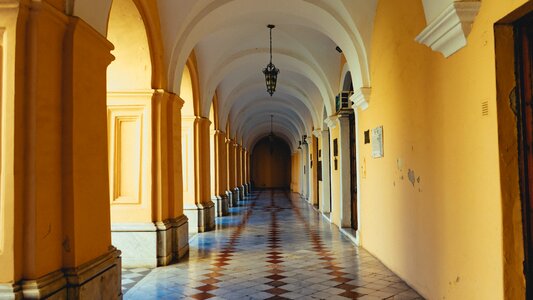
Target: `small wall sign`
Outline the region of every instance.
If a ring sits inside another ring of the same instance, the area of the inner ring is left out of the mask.
[[[379,158],[383,157],[384,153],[383,148],[383,126],[378,126],[380,127],[373,128],[371,134],[372,158]]]

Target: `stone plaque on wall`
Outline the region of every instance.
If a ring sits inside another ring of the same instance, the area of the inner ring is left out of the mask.
[[[373,158],[379,158],[383,157],[383,128],[384,127],[380,126],[373,129],[372,130],[371,135],[372,155]]]

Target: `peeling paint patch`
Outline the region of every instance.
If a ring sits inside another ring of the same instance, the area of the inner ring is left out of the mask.
[[[69,252],[71,251],[70,242],[69,238],[67,237],[66,237],[63,242],[62,244],[64,251]]]
[[[410,182],[411,182],[413,186],[414,188],[415,182],[415,171],[410,169],[408,171],[408,177]]]
[[[399,172],[400,170],[400,173],[403,169],[403,162],[401,158],[398,158],[397,161],[397,166]]]

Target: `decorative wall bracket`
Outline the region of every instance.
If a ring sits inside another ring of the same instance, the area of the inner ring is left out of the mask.
[[[435,51],[441,52],[447,58],[468,44],[467,43],[467,38],[471,30],[474,20],[477,15],[481,5],[481,1],[465,1],[461,2],[453,2],[418,35],[414,40],[430,47]]]
[[[370,101],[371,89],[370,87],[363,87],[358,90],[353,92],[355,93],[350,96],[350,99],[353,103],[352,108],[357,111],[357,108],[361,108],[361,110],[366,110]]]
[[[335,116],[331,116],[325,119],[324,122],[329,128],[335,128],[337,124],[337,122],[338,116],[334,115]]]

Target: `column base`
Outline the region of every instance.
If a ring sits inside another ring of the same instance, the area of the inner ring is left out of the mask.
[[[68,285],[68,299],[122,299],[121,278],[121,252],[114,247],[111,247],[108,253],[94,260],[84,264],[76,268],[66,269],[65,274]]]
[[[172,237],[173,241],[172,246],[172,250],[173,256],[176,261],[180,260],[188,254],[189,250],[189,246],[188,223],[188,219],[185,215],[181,215],[181,216],[172,220]]]
[[[240,194],[241,200],[243,200],[244,202],[246,194],[245,193],[245,188],[243,184],[241,187],[240,185],[239,191],[240,189]]]
[[[68,268],[63,271],[59,270],[43,276],[35,280],[22,281],[21,287],[12,286],[14,298],[7,297],[3,297],[5,290],[11,289],[5,285],[1,285],[0,296],[4,299],[101,299],[122,299],[121,278],[121,264],[120,251],[111,246],[107,253],[95,259],[75,268]]]
[[[224,195],[219,196],[221,200],[221,209],[219,217],[220,216],[225,216],[229,215],[229,200],[227,196],[228,195],[222,194]]]
[[[0,299],[4,299],[15,300],[23,299],[22,289],[20,285],[11,283],[0,283]]]
[[[157,243],[156,247],[157,255],[157,266],[163,266],[168,265],[173,262],[172,243],[172,224],[171,220],[166,220],[162,222],[155,222],[156,230]]]
[[[214,202],[210,201],[207,203],[199,203],[198,206],[198,232],[204,232],[213,230],[215,227],[215,207]]]
[[[207,203],[200,203],[195,205],[191,207],[187,207],[184,209],[184,213],[189,220],[190,225],[189,228],[189,233],[194,234],[200,232],[204,232],[212,230],[215,228],[215,207],[214,202],[210,201]]]
[[[122,262],[125,267],[147,267],[151,268],[168,265],[184,256],[188,251],[188,234],[187,229],[188,225],[186,216],[181,216],[175,219],[169,219],[162,222],[148,223],[134,223],[112,224],[112,243],[122,251]]]
[[[234,206],[233,201],[233,193],[230,191],[225,191],[225,193],[228,199],[228,207],[232,207]]]
[[[217,195],[216,196],[212,196],[212,198],[211,199],[215,206],[215,216],[218,217],[224,216],[223,215],[223,208],[222,197]]]
[[[66,286],[67,282],[64,273],[60,270],[47,274],[37,279],[33,280],[23,280],[21,284],[22,288],[23,299],[67,299],[68,292]]]
[[[241,200],[240,195],[239,188],[235,187],[232,192],[233,194],[233,200],[234,206],[238,206],[238,202]]]
[[[122,251],[122,262],[125,267],[144,267],[153,268],[158,266],[158,253],[157,249],[158,243],[158,229],[154,223],[126,223],[122,224],[112,224],[111,229],[112,243]]]
[[[250,184],[246,183],[244,185],[245,190],[245,194],[246,196],[250,196],[250,192],[249,185]]]

